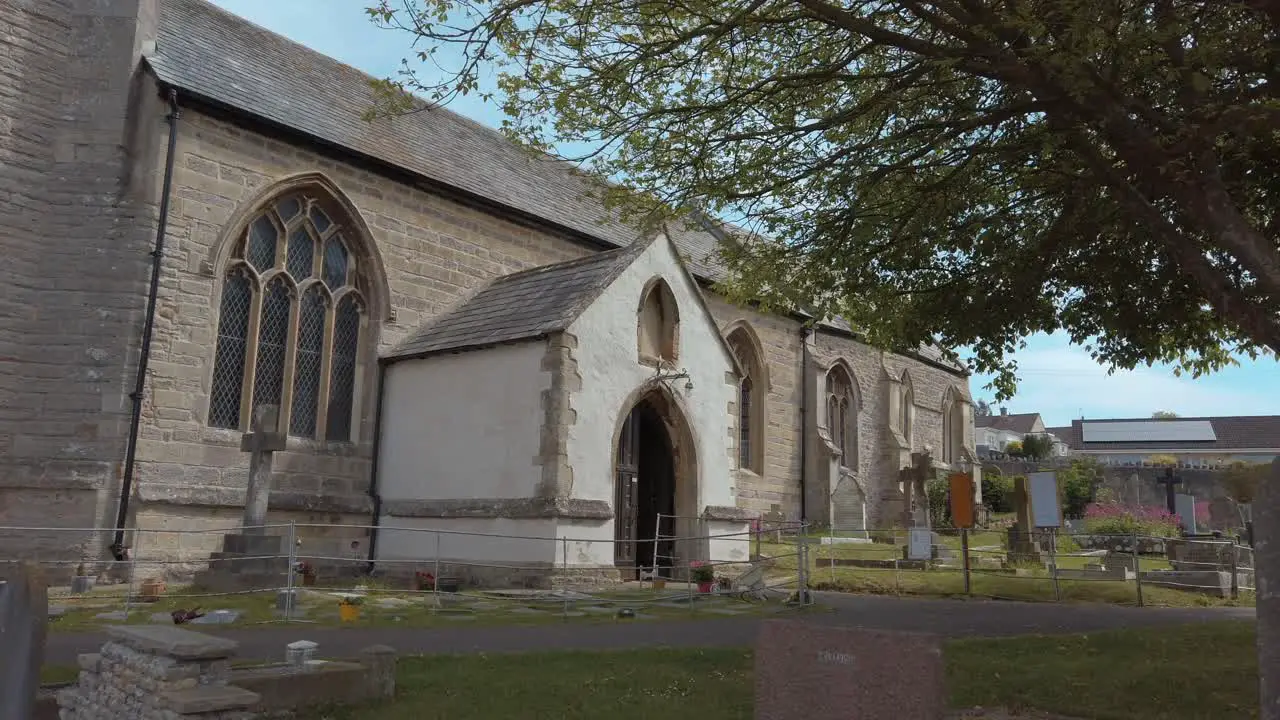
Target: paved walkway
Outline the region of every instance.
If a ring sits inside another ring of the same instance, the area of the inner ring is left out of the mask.
[[[213,631],[240,643],[238,658],[282,660],[286,643],[299,639],[316,640],[326,656],[352,656],[365,647],[381,643],[408,654],[496,652],[560,649],[614,649],[653,646],[690,647],[732,647],[753,645],[761,618],[744,616],[724,619],[603,624],[571,623],[532,626],[456,627],[412,629],[384,628],[349,629],[275,625]],[[1068,633],[1142,626],[1181,624],[1230,619],[1254,619],[1253,608],[1209,608],[1187,609],[1134,608],[1095,604],[1077,605],[903,598],[816,593],[818,601],[833,608],[833,612],[807,616],[806,621],[837,626],[934,633],[949,637]],[[73,664],[78,653],[95,651],[107,640],[103,633],[50,633],[46,647],[46,664]]]

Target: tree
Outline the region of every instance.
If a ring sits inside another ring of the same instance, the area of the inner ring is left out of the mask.
[[[1280,351],[1280,211],[1280,132],[1280,4],[1272,0],[953,0],[925,3],[908,0],[685,0],[379,0],[369,11],[377,23],[415,34],[418,61],[430,60],[430,78],[406,63],[403,75],[378,82],[384,99],[369,115],[418,111],[433,103],[474,91],[501,99],[509,136],[583,164],[597,177],[613,180],[598,191],[625,218],[650,222],[679,217],[723,232],[722,258],[731,272],[721,291],[738,300],[847,319],[868,342],[889,349],[971,347],[973,370],[996,373],[995,398],[1011,397],[1017,368],[1007,357],[1030,333],[1062,331],[1112,369],[1165,361],[1195,376],[1231,364],[1234,354]]]
[[[1057,471],[1057,479],[1064,498],[1064,515],[1074,518],[1083,517],[1086,508],[1099,494],[1099,490],[1104,478],[1104,470],[1094,459],[1074,459],[1068,467]]]
[[[1162,410],[1158,410],[1153,412],[1151,417],[1158,420],[1175,419],[1179,417],[1177,413],[1170,411]]]
[[[979,399],[974,407],[974,412],[977,417],[988,417],[992,415],[992,411],[990,406],[985,399]]]
[[[1036,460],[1042,460],[1050,456],[1052,449],[1052,441],[1047,434],[1028,434],[1024,436],[1021,444],[1023,456],[1029,459]]]
[[[1004,452],[1008,455],[1014,457],[1022,457],[1024,453],[1024,450],[1022,442],[1017,440],[1012,440],[1005,445]]]

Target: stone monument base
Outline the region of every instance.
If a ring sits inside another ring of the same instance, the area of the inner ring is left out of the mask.
[[[193,583],[199,586],[217,592],[223,592],[284,587],[287,581],[288,565],[288,554],[282,550],[283,538],[275,535],[251,534],[226,534],[224,538],[222,551],[211,553],[208,570],[197,573]]]

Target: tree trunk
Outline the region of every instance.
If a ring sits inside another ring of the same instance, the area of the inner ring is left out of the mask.
[[[1273,462],[1270,477],[1264,479],[1254,506],[1253,518],[1255,533],[1254,557],[1257,592],[1257,635],[1260,687],[1260,720],[1280,720],[1280,458]]]

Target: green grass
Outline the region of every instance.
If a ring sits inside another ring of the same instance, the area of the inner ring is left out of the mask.
[[[825,546],[810,545],[809,583],[814,589],[866,594],[909,595],[945,597],[962,597],[966,595],[961,570],[937,568],[926,570],[818,566],[821,559],[834,557],[841,558],[890,559],[903,557],[901,546],[880,544],[842,544]],[[993,554],[974,552],[969,596],[1028,601],[1055,601],[1054,585],[1045,567],[1037,566],[1026,576],[981,567],[976,558]],[[1111,604],[1137,605],[1137,583],[1106,580],[1060,580],[1057,599],[1067,602],[1099,602]],[[1213,597],[1199,592],[1143,585],[1143,604],[1152,606],[1177,607],[1250,606],[1255,605],[1255,593],[1244,591],[1236,600]],[[776,558],[771,565],[776,573],[796,570],[795,544],[762,543],[762,555]],[[1081,569],[1098,558],[1065,555],[1057,559],[1063,569]],[[999,533],[975,533],[971,547],[999,544]],[[1142,570],[1169,569],[1170,565],[1162,558],[1142,557]],[[943,537],[944,546],[952,539],[959,539]]]
[[[1119,631],[1080,636],[958,640],[946,644],[947,682],[953,708],[978,706],[1038,710],[1097,720],[1241,720],[1256,716],[1257,665],[1252,625],[1241,621],[1200,625]],[[484,720],[510,717],[572,720],[605,717],[621,720],[660,718],[695,718],[699,720],[749,720],[752,716],[752,655],[745,649],[694,650],[650,649],[614,652],[570,652],[406,658],[400,662],[397,699],[390,704],[333,710],[309,716],[331,720]]]
[[[565,603],[486,598],[477,599],[492,603],[495,607],[467,612],[460,612],[448,606],[438,611],[432,606],[430,594],[414,594],[374,586],[369,588],[358,621],[343,624],[338,618],[338,598],[318,593],[303,593],[299,602],[309,611],[294,618],[306,620],[306,627],[324,626],[417,628],[574,623],[608,623],[618,621],[613,614],[590,613],[564,616]],[[734,616],[720,611],[733,608],[742,614],[791,612],[777,602],[748,602],[730,597],[702,597],[692,604],[673,607],[656,604],[656,599],[684,598],[685,586],[668,585],[662,592],[645,589],[593,593],[593,599],[570,602],[567,609],[570,613],[582,612],[579,607],[589,605],[619,609],[627,606],[643,616],[627,622],[699,619],[720,619]],[[198,606],[207,612],[216,609],[238,610],[241,614],[237,622],[228,626],[191,626],[200,631],[245,627],[267,622],[283,623],[275,608],[275,592],[199,597],[182,596],[198,592],[179,589],[153,603],[132,603],[127,624],[149,624],[153,615]],[[97,614],[108,611],[123,611],[123,598],[91,594],[68,599],[57,599],[53,603],[69,605],[70,609],[49,627],[54,632],[83,632],[97,630],[114,623],[95,618]],[[405,598],[411,604],[393,608],[379,607],[375,602],[381,598]],[[541,610],[543,614],[529,614],[521,611],[530,608]]]
[[[1027,707],[1095,720],[1232,720],[1257,717],[1257,660],[1254,625],[1247,622],[1223,622],[1165,628],[1149,628],[1062,637],[960,640],[947,646],[949,690],[956,707],[983,706]]]

